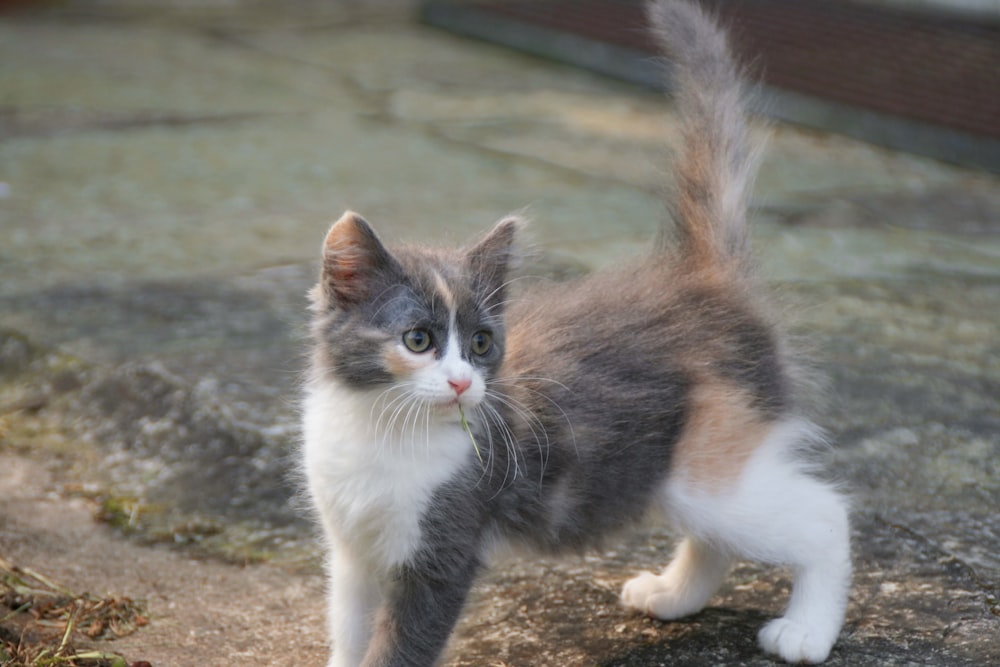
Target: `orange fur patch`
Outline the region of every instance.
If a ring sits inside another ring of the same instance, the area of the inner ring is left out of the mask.
[[[455,297],[453,293],[444,279],[437,271],[433,271],[436,289],[438,294],[441,298],[450,313],[454,313],[457,307]]]
[[[349,251],[359,244],[361,237],[361,232],[356,221],[361,217],[351,211],[346,211],[330,228],[324,240],[324,251],[332,255],[339,255]]]
[[[406,377],[415,372],[418,368],[413,359],[409,357],[404,353],[395,349],[386,352],[383,356],[386,367],[395,377]]]
[[[714,378],[701,383],[692,393],[690,419],[675,449],[672,474],[704,490],[715,492],[721,491],[736,481],[751,455],[764,440],[772,425],[750,405],[749,395],[737,388]]]

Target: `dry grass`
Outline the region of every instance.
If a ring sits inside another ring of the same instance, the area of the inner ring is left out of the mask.
[[[127,636],[148,623],[141,603],[124,597],[97,597],[87,593],[77,594],[54,582],[42,574],[25,567],[15,565],[0,556],[0,664],[13,667],[128,667],[129,663],[123,657],[112,652],[94,649],[96,642]],[[135,662],[131,667],[141,667],[143,662]]]

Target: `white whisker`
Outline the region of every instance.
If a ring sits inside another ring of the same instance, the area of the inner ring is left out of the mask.
[[[488,294],[485,295],[481,294],[477,294],[477,299],[478,303],[488,303],[491,298],[496,294],[500,292],[513,283],[532,277],[530,276],[519,276],[507,280],[493,290]],[[497,306],[495,305],[486,310],[488,311]]]
[[[481,422],[478,425],[482,426],[482,431],[486,434],[487,453],[487,457],[482,467],[482,474],[479,481],[482,481],[492,468],[495,459],[494,444],[492,430],[489,426],[489,421],[488,416],[480,405],[475,406],[475,414],[481,418]]]
[[[517,414],[531,433],[538,450],[540,463],[539,482],[543,478],[548,459],[551,442],[543,422],[528,408],[511,397],[492,392],[488,394],[495,400],[501,403]]]
[[[563,389],[568,392],[570,391],[566,385],[558,381],[548,378],[537,376],[513,376],[502,378],[495,378],[487,381],[487,385],[493,384],[498,385],[509,384],[544,399],[554,407],[561,415],[569,428],[571,444],[575,452],[579,453],[572,421],[557,401],[547,394],[527,385],[528,382],[547,382]],[[508,394],[504,395],[510,398]]]
[[[502,418],[496,415],[492,407],[484,404],[483,408],[477,408],[477,410],[482,416],[485,422],[484,428],[486,432],[490,448],[488,466],[484,466],[484,471],[480,481],[486,476],[487,471],[492,478],[496,455],[494,450],[493,429],[488,425],[491,422],[498,424],[497,428],[502,430]],[[497,496],[505,486],[510,467],[508,458],[508,466],[505,472],[504,478],[491,500]],[[505,440],[504,444],[507,450],[511,451],[511,444]],[[484,408],[488,408],[493,414],[486,412]]]
[[[498,435],[502,436],[503,425],[500,419],[495,413],[492,407],[483,402],[477,409],[483,417],[485,421],[484,428],[487,434],[490,445],[490,461],[489,459],[490,476],[492,477],[496,454],[494,449],[493,434],[494,427],[489,426],[491,422],[496,425]],[[509,456],[508,459],[508,467],[501,485],[502,488],[507,479],[509,471]],[[510,445],[504,440],[504,445],[509,451]]]
[[[407,410],[400,432],[401,437],[409,430],[409,439],[400,438],[400,443],[403,447],[407,443],[411,444],[409,454],[413,455],[413,444],[416,440],[416,430],[422,402],[418,397],[414,396],[414,400],[411,401]]]
[[[513,479],[517,479],[521,474],[520,466],[518,460],[518,451],[516,439],[512,431],[501,414],[497,411],[495,407],[484,402],[483,407],[487,409],[494,417],[494,422],[498,429],[498,434],[503,440],[509,455],[502,486],[508,481],[511,470],[511,466],[513,463]]]
[[[429,456],[430,452],[430,441],[431,437],[430,435],[431,413],[432,411],[430,406],[425,404],[424,417],[424,427],[425,450],[425,454]]]
[[[383,407],[376,422],[375,420],[374,430],[376,437],[382,440],[391,434],[395,420],[398,411],[404,408],[414,395],[411,389],[405,385],[398,388],[403,390],[394,397],[391,401],[385,402],[383,397],[389,392],[383,392],[379,398],[382,399]],[[382,423],[388,414],[389,418],[385,425],[385,431],[382,430]],[[373,404],[373,411],[375,407]]]
[[[401,435],[405,431],[406,423],[406,417],[398,431],[396,429],[397,422],[405,409],[407,417],[412,410],[415,402],[419,400],[415,392],[409,391],[402,395],[398,405],[393,411],[387,424],[386,431],[387,438],[384,439],[389,443],[398,442],[402,447],[401,438],[396,438],[390,437],[395,433]],[[403,452],[395,452],[396,456]]]

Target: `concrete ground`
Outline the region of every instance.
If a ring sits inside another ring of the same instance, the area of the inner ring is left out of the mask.
[[[347,207],[362,212],[386,239],[461,242],[513,209],[528,212],[543,272],[563,277],[622,259],[646,245],[662,216],[657,196],[675,128],[669,103],[655,94],[419,26],[404,3],[307,3],[281,11],[279,3],[147,3],[81,2],[0,15],[0,490],[0,555],[58,578],[74,590],[107,590],[148,600],[152,624],[115,646],[131,659],[168,664],[229,664],[234,655],[257,664],[322,664],[323,638],[318,551],[294,498],[290,478],[306,290],[315,277],[320,242],[329,222]],[[829,381],[816,413],[835,441],[830,469],[853,493],[856,574],[847,623],[830,665],[984,665],[1000,659],[1000,179],[838,137],[777,126],[756,188],[755,241],[768,276]],[[563,560],[518,560],[498,568],[481,582],[450,648],[448,665],[546,665],[771,664],[754,646],[755,628],[782,609],[788,574],[741,563],[708,610],[684,622],[665,624],[627,615],[615,601],[620,584],[632,573],[664,564],[673,539],[669,530],[651,526],[604,551]],[[120,530],[91,521],[97,506]]]

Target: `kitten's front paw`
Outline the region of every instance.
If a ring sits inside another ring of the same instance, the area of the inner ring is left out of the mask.
[[[831,640],[821,636],[804,624],[785,618],[778,618],[767,623],[758,634],[758,643],[764,651],[778,656],[787,662],[796,664],[805,663],[814,664],[824,662],[829,654],[835,639]]]
[[[696,599],[668,576],[642,572],[624,585],[621,595],[621,599],[624,605],[660,620],[675,620],[699,611],[704,605],[704,601],[700,596]]]

